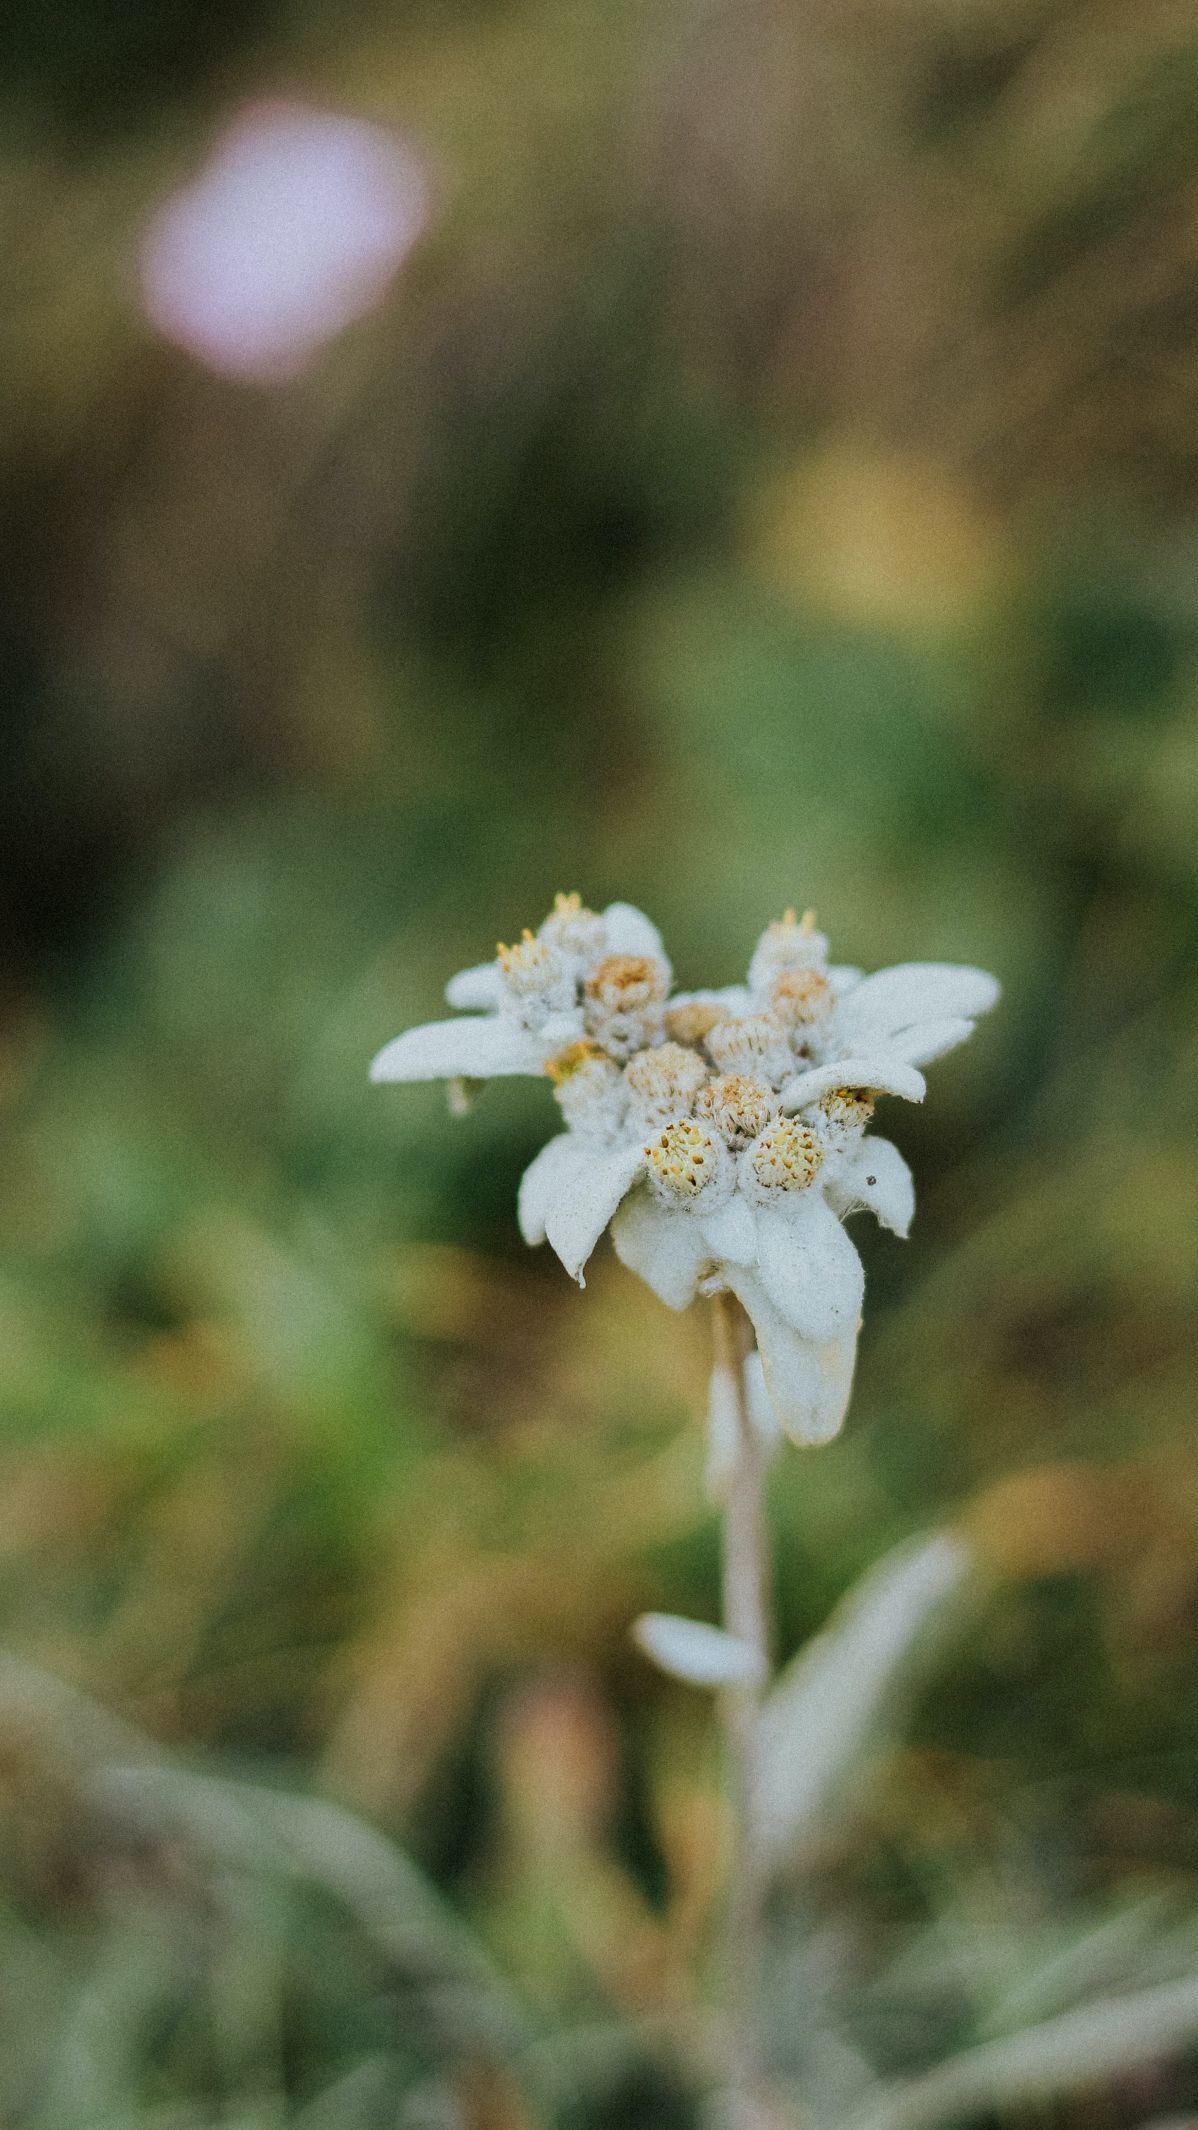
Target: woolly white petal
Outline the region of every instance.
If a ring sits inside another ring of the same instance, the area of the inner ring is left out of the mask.
[[[756,1227],[751,1207],[742,1196],[735,1196],[715,1213],[702,1222],[702,1232],[715,1257],[751,1268],[756,1261],[757,1250]]]
[[[523,1240],[531,1246],[546,1240],[546,1216],[553,1201],[567,1189],[576,1167],[586,1157],[586,1144],[574,1133],[564,1132],[549,1141],[534,1158],[521,1179],[517,1203],[518,1220]]]
[[[758,1811],[761,1861],[771,1869],[810,1866],[817,1856],[838,1851],[866,1780],[916,1685],[953,1630],[965,1623],[977,1584],[973,1557],[956,1536],[936,1531],[895,1548],[843,1599],[824,1628],[783,1671],[762,1711],[758,1739]],[[913,2109],[906,2121],[928,2123],[979,2119],[983,2103],[971,2109],[972,2091],[952,2086],[945,2111]],[[1031,2042],[1032,2030],[994,2048]],[[900,2101],[889,2121],[902,2121]],[[960,2068],[959,2056],[944,2077]]]
[[[984,971],[967,966],[932,963],[909,963],[885,969],[863,979],[841,1001],[838,1012],[838,1030],[846,1046],[865,1047],[896,1034],[918,1022],[975,1017],[995,1005],[1000,989],[995,979]]]
[[[833,992],[838,998],[852,990],[863,980],[864,972],[858,967],[851,965],[833,965],[828,968],[827,977]]]
[[[652,1613],[641,1616],[633,1626],[633,1636],[640,1649],[668,1674],[687,1683],[712,1689],[762,1684],[766,1670],[760,1657],[747,1643],[714,1626],[668,1614]]]
[[[881,1224],[905,1240],[915,1209],[914,1183],[909,1166],[897,1148],[885,1138],[871,1133],[833,1164],[829,1164],[826,1191],[829,1204],[841,1216],[862,1208],[872,1212]]]
[[[728,1283],[752,1318],[766,1390],[781,1427],[794,1442],[812,1446],[830,1441],[840,1431],[849,1403],[856,1349],[856,1331],[842,1339],[818,1343],[800,1336],[774,1307],[757,1276],[732,1268],[727,1273]]]
[[[563,1187],[546,1210],[545,1234],[570,1275],[584,1286],[583,1269],[596,1244],[641,1169],[645,1155],[638,1142],[596,1151],[585,1149],[582,1159],[567,1171]]]
[[[547,1048],[506,1016],[487,1014],[420,1025],[400,1035],[382,1049],[371,1063],[370,1078],[373,1082],[412,1081],[454,1077],[479,1078],[541,1072]]]
[[[974,1031],[976,1024],[973,1020],[960,1017],[921,1022],[887,1039],[887,1049],[892,1056],[912,1065],[924,1066],[947,1054],[967,1040]]]
[[[629,1193],[612,1220],[612,1241],[621,1263],[641,1277],[670,1309],[682,1310],[694,1299],[698,1275],[712,1257],[698,1221],[682,1213],[674,1213],[661,1206],[646,1187]]]
[[[583,1031],[583,1015],[581,1009],[571,1008],[551,1016],[536,1032],[535,1041],[538,1052],[543,1062],[552,1058],[560,1051],[581,1038]]]
[[[632,904],[617,902],[608,905],[602,913],[606,931],[606,953],[653,957],[670,967],[660,931],[645,914]]]
[[[915,1068],[896,1059],[892,1051],[879,1051],[861,1055],[851,1054],[799,1074],[782,1088],[780,1102],[784,1110],[791,1111],[804,1108],[828,1092],[840,1087],[873,1089],[918,1102],[926,1095],[926,1082]]]
[[[460,971],[449,979],[445,989],[446,1000],[455,1010],[480,1011],[499,1008],[503,997],[502,979],[498,963],[493,960]]]
[[[864,1291],[864,1272],[854,1244],[819,1191],[811,1188],[794,1196],[795,1208],[761,1208],[757,1217],[758,1261],[761,1284],[771,1303],[799,1335],[820,1343],[855,1335],[860,1320]]]

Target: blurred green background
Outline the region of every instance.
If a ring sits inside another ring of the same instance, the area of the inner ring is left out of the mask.
[[[686,984],[734,981],[760,928],[787,903],[813,904],[844,961],[970,960],[1002,976],[1005,1004],[892,1128],[920,1181],[911,1243],[863,1232],[869,1295],[855,1408],[836,1446],[778,1464],[772,1498],[785,1655],[890,1544],[946,1521],[971,1535],[987,1590],[904,1712],[903,1737],[778,1906],[771,2015],[783,2059],[822,1989],[814,2130],[848,2123],[874,2087],[1094,1993],[1193,1970],[1198,1949],[1198,1477],[1194,1457],[1198,963],[1198,22],[1190,8],[1091,0],[606,0],[255,0],[239,9],[187,0],[14,0],[0,100],[0,682],[6,771],[0,803],[0,1456],[0,2121],[6,2124],[540,2130],[695,2124],[702,2080],[676,2039],[696,2004],[719,1856],[718,1770],[707,1707],[636,1657],[626,1627],[647,1604],[715,1616],[719,1545],[702,1484],[706,1325],[669,1316],[603,1253],[584,1295],[515,1235],[515,1184],[553,1120],[548,1087],[501,1083],[460,1122],[437,1089],[369,1089],[369,1056],[405,1023],[437,1016],[444,977],[543,915],[557,888],[648,907]],[[374,314],[277,387],[222,380],[155,338],[137,304],[139,234],[244,100],[280,92],[385,123],[434,173],[438,214]],[[949,2103],[927,2121],[1104,2130],[1198,2120],[1198,2060],[1173,2047],[1080,2093]]]

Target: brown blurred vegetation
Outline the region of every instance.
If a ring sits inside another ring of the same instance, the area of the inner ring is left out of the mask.
[[[563,0],[225,9],[76,0],[53,20],[19,0],[0,110],[0,693],[3,703],[0,1277],[0,1598],[15,1674],[0,1749],[6,1880],[0,1965],[0,2113],[15,2123],[658,2124],[688,2123],[685,2076],[651,2034],[693,2010],[720,1849],[717,1775],[704,1707],[645,1672],[625,1628],[646,1603],[712,1615],[717,1535],[702,1489],[703,1325],[672,1318],[607,1262],[583,1294],[514,1241],[515,1181],[547,1125],[545,1091],[501,1086],[456,1124],[431,1090],[368,1091],[370,1052],[560,888],[643,901],[663,923],[684,981],[728,980],[781,905],[815,903],[846,960],[951,956],[997,968],[1007,1001],[971,1051],[940,1068],[925,1112],[891,1121],[922,1183],[912,1243],[863,1238],[871,1288],[854,1416],[834,1449],[779,1466],[773,1501],[788,1652],[892,1540],[946,1518],[971,1536],[994,1584],[912,1717],[907,1743],[779,1922],[779,2004],[798,1972],[839,1977],[862,2057],[901,2072],[1000,2025],[1020,1985],[1045,2011],[1087,1933],[1156,1904],[1099,1975],[1144,1980],[1191,1921],[1198,1856],[1198,1482],[1194,1472],[1198,722],[1198,25],[1192,7],[1069,0],[893,0],[583,8]],[[154,343],[136,311],[136,235],[239,97],[282,88],[386,121],[415,142],[433,169],[442,215],[380,312],[285,389],[231,386]],[[542,2027],[590,2037],[530,2117],[484,2043],[331,1919],[204,1791],[164,1833],[80,1773],[153,1740],[208,1773],[332,1797],[397,1838],[483,1938]],[[1022,2103],[987,2121],[1124,2130],[1198,2106],[1198,2077],[1172,2061],[1070,2104]],[[92,1703],[136,1730],[89,1751]]]

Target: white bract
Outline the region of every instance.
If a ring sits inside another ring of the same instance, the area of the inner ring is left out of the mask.
[[[764,1659],[744,1642],[716,1627],[669,1614],[653,1613],[642,1615],[633,1626],[633,1637],[641,1650],[670,1675],[692,1685],[717,1688],[759,1685],[765,1681]]]
[[[872,975],[828,964],[828,944],[809,914],[789,912],[758,940],[743,987],[673,994],[671,970],[657,928],[633,906],[616,902],[599,915],[563,895],[538,931],[450,981],[446,996],[460,1014],[401,1034],[378,1054],[370,1072],[373,1080],[476,1079],[527,1072],[551,1077],[565,1128],[538,1153],[519,1186],[519,1226],[530,1245],[547,1239],[580,1285],[589,1256],[609,1224],[618,1256],[672,1308],[730,1289],[752,1318],[766,1391],[782,1428],[804,1444],[828,1441],[842,1424],[850,1393],[863,1296],[863,1267],[842,1221],[861,1208],[903,1237],[915,1205],[911,1171],[895,1146],[869,1129],[879,1095],[924,1099],[923,1066],[960,1044],[999,995],[995,980],[977,968],[907,963]]]

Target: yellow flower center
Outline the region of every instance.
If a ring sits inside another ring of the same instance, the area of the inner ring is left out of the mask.
[[[679,1044],[701,1046],[711,1030],[728,1017],[726,1008],[714,1002],[706,1001],[692,1001],[675,1005],[667,1010],[665,1021],[667,1034]]]
[[[812,1181],[820,1166],[823,1156],[815,1133],[792,1118],[783,1118],[762,1134],[754,1143],[749,1157],[758,1183],[765,1190],[795,1191],[805,1189]]]
[[[666,973],[661,964],[651,957],[614,954],[604,958],[587,979],[586,990],[589,999],[611,1011],[630,1011],[663,1001],[669,984]]]
[[[689,1121],[675,1121],[644,1147],[651,1177],[663,1195],[683,1201],[693,1199],[710,1186],[719,1172],[720,1150],[716,1141],[696,1124]]]
[[[600,1046],[586,1039],[579,1039],[547,1061],[544,1070],[558,1088],[572,1079],[591,1063],[607,1063]]]

